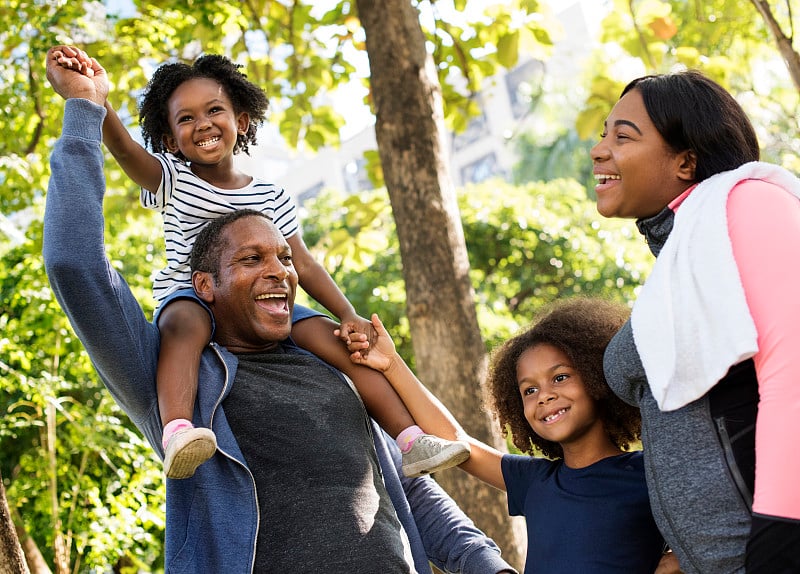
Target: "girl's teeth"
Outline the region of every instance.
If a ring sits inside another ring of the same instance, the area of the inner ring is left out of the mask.
[[[556,413],[552,415],[547,416],[544,420],[545,422],[549,422],[553,420],[565,412],[566,412],[566,409],[562,409]]]

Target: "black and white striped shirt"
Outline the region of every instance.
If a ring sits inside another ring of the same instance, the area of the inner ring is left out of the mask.
[[[153,287],[154,298],[159,302],[178,289],[191,287],[191,274],[189,266],[189,258],[194,240],[207,222],[228,212],[240,209],[251,208],[267,214],[287,238],[296,234],[299,228],[296,205],[290,195],[281,188],[254,178],[246,187],[232,190],[217,188],[195,175],[189,166],[172,154],[154,154],[162,166],[162,179],[160,187],[155,193],[142,189],[140,196],[141,204],[146,208],[160,211],[163,218],[167,262],[167,266],[155,275]]]

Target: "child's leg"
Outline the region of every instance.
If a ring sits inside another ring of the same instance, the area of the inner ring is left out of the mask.
[[[176,419],[192,419],[197,390],[200,357],[211,336],[211,326],[209,314],[202,306],[190,299],[179,299],[168,304],[161,312],[158,319],[158,326],[161,338],[159,359],[157,369],[157,387],[162,426]]]
[[[386,378],[379,372],[364,366],[355,364],[350,360],[347,348],[332,332],[339,326],[331,320],[321,316],[315,316],[293,323],[291,336],[297,344],[346,374],[353,382],[362,398],[369,413],[387,433],[394,437],[404,454],[403,469],[406,476],[416,476],[455,466],[468,458],[470,448],[464,442],[448,441],[427,435],[417,425],[404,403]],[[418,440],[424,436],[417,449]],[[415,449],[417,453],[409,456]]]
[[[200,357],[211,336],[211,322],[208,312],[198,303],[189,299],[179,299],[169,303],[159,314],[158,325],[161,337],[159,359],[157,369],[157,387],[159,407],[164,433],[163,443],[166,450],[164,464],[168,478],[187,478],[193,475],[196,468],[212,455],[217,447],[215,437],[209,429],[195,429],[191,422],[197,393]]]

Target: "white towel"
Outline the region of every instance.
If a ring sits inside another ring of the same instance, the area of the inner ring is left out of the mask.
[[[726,207],[729,193],[737,183],[747,179],[763,180],[780,186],[800,198],[800,180],[783,168],[768,163],[752,162],[731,171],[720,173],[700,183],[676,210],[673,230],[662,248],[633,308],[631,320],[634,339],[652,392],[661,411],[675,410],[703,396],[724,376],[732,365],[751,357],[758,351],[757,332],[746,301],[728,232]]]

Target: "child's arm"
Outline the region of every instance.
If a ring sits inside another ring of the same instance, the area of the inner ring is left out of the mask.
[[[359,365],[350,360],[348,350],[334,334],[334,330],[338,328],[337,323],[326,316],[319,315],[298,320],[293,317],[291,337],[299,346],[315,355],[345,374],[350,378],[358,391],[369,413],[392,437],[396,437],[405,429],[415,424],[415,422],[390,384],[380,372],[363,365]]]
[[[371,322],[358,315],[354,308],[321,264],[315,260],[305,244],[299,231],[287,240],[292,250],[293,262],[298,275],[300,285],[310,296],[338,318],[341,324],[339,336],[349,347],[350,343],[349,334],[357,331],[367,336],[370,343],[374,338],[375,334]]]
[[[103,125],[103,141],[106,146],[125,173],[139,186],[151,192],[156,192],[161,182],[162,176],[162,168],[160,162],[140,144],[134,140],[111,105],[107,100],[105,106],[107,113]]]
[[[371,322],[378,336],[366,357],[359,350],[351,353],[351,359],[354,363],[365,365],[382,372],[395,389],[418,424],[432,434],[448,438],[452,437],[468,441],[471,447],[470,458],[459,466],[464,470],[483,481],[501,490],[506,490],[501,465],[503,453],[468,435],[449,411],[417,378],[396,351],[394,343],[377,315],[373,314]]]
[[[127,175],[140,186],[147,190],[155,192],[160,184],[162,171],[159,161],[137,142],[133,139],[115,111],[106,98],[104,105],[107,111],[103,126],[103,142]],[[100,64],[83,51],[73,46],[64,46],[56,54],[59,65],[76,71],[90,77],[98,73],[107,74]]]

